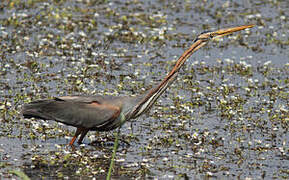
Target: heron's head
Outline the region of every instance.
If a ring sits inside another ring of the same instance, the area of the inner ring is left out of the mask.
[[[195,40],[195,42],[199,40],[200,40],[204,43],[208,42],[208,41],[213,39],[216,38],[225,36],[230,34],[234,32],[235,32],[249,28],[251,28],[255,25],[245,25],[243,26],[239,26],[230,28],[222,29],[215,31],[206,31],[204,32],[199,35],[198,36]]]

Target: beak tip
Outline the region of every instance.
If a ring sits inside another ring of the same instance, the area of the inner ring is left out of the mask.
[[[251,24],[246,26],[248,27],[246,28],[251,28],[255,26],[255,24]]]
[[[226,29],[219,30],[217,34],[223,36],[231,34],[235,32],[240,31],[245,29],[254,27],[256,25],[254,24],[248,24],[250,25],[246,25],[234,27]]]

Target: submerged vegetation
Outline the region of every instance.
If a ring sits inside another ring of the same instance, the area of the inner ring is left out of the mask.
[[[288,161],[289,151],[288,140],[289,106],[288,15],[285,1],[270,1],[262,3],[247,2],[250,9],[237,1],[215,4],[205,1],[196,2],[186,1],[156,1],[72,1],[23,1],[14,0],[1,2],[0,7],[0,158],[0,177],[7,178],[26,175],[32,179],[51,176],[60,178],[83,177],[104,178],[108,170],[113,146],[113,132],[102,133],[90,132],[84,143],[74,150],[66,146],[75,129],[57,123],[33,119],[23,119],[20,113],[23,104],[38,99],[64,95],[83,94],[95,94],[130,95],[143,92],[164,77],[178,57],[185,49],[189,47],[198,33],[206,30],[240,24],[255,23],[257,28],[232,35],[228,38],[215,41],[192,56],[183,69],[177,80],[152,109],[149,116],[145,115],[124,125],[121,130],[119,148],[117,152],[113,177],[137,178],[142,177],[178,178],[194,177],[265,178],[289,178],[289,165]]]

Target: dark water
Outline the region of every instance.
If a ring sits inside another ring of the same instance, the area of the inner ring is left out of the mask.
[[[120,145],[113,175],[117,178],[155,178],[164,179],[207,178],[249,178],[256,179],[289,178],[289,160],[288,132],[289,112],[288,105],[289,73],[288,46],[289,42],[288,1],[282,1],[196,1],[57,1],[49,2],[29,1],[3,1],[0,5],[0,178],[9,179],[14,176],[10,170],[22,171],[32,179],[76,178],[85,177],[100,179],[105,177],[109,165],[113,141],[113,132],[103,133],[90,132],[82,145],[73,150],[66,146],[74,132],[74,128],[52,122],[24,119],[20,112],[23,104],[37,99],[63,95],[88,94],[96,94],[131,95],[142,92],[161,80],[172,67],[174,62],[192,43],[197,34],[204,31],[245,24],[256,24],[256,27],[210,43],[192,56],[185,65],[176,81],[160,99],[150,112],[131,122],[127,122],[122,128]],[[88,144],[93,141],[98,141],[92,145]]]

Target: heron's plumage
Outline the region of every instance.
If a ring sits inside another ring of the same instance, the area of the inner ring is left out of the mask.
[[[197,50],[207,44],[208,41],[216,37],[221,37],[244,29],[253,27],[255,25],[246,25],[225,29],[221,29],[217,31],[211,32],[210,31],[202,33],[196,38],[191,47],[184,52],[177,61],[173,68],[163,80],[155,87],[151,89],[146,93],[134,97],[122,96],[124,97],[112,96],[103,96],[99,95],[95,96],[65,96],[47,100],[40,100],[24,105],[23,112],[24,117],[34,117],[46,120],[54,120],[69,125],[77,127],[76,133],[70,143],[71,146],[77,137],[77,136],[81,134],[78,142],[81,142],[84,137],[89,130],[105,131],[114,129],[121,126],[126,121],[133,118],[136,118],[150,109],[150,108],[159,97],[176,78],[180,69],[187,59]]]
[[[114,126],[119,123],[120,119],[118,119],[120,113],[126,113],[130,107],[121,100],[128,97],[102,96],[100,95],[98,96],[70,96],[58,97],[53,99],[39,100],[24,105],[23,112],[22,112],[25,118],[33,117],[40,118],[46,120],[54,120],[68,125],[101,131],[110,130],[117,127]],[[135,97],[129,97],[130,102],[134,102]],[[135,103],[128,103],[132,105],[135,105]]]

